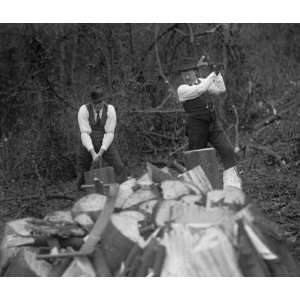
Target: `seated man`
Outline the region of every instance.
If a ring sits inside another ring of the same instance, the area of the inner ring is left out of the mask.
[[[95,86],[90,94],[91,102],[80,107],[78,114],[78,120],[81,136],[81,143],[79,151],[77,166],[78,177],[77,186],[78,190],[80,190],[81,186],[84,182],[84,172],[89,170],[92,163],[102,158],[110,165],[112,165],[120,183],[126,179],[126,171],[117,149],[113,142],[114,138],[114,134],[117,122],[116,113],[114,106],[106,103],[105,101],[108,97],[104,95],[104,90],[99,86]]]
[[[205,73],[208,65],[200,60],[198,63],[189,61],[181,64],[177,70],[181,73],[181,77],[183,82],[177,89],[178,97],[187,115],[187,133],[189,140],[189,150],[206,148],[209,141],[213,147],[215,147],[221,158],[225,170],[223,174],[223,186],[230,185],[241,188],[241,180],[238,175],[236,166],[237,162],[235,156],[233,148],[229,139],[225,133],[217,117],[214,102],[214,96],[225,92],[226,88],[221,73],[211,72],[208,76],[204,78]],[[201,78],[197,78],[197,72],[198,70]]]

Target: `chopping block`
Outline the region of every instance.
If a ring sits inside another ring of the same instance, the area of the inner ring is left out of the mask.
[[[204,149],[199,149],[195,150],[187,151],[184,152],[184,158],[185,164],[188,170],[190,170],[199,165],[200,165],[208,178],[214,190],[215,189],[222,189],[222,183],[218,166],[218,164],[216,156],[216,150],[213,148],[202,148]]]
[[[95,163],[93,163],[90,170],[84,173],[85,184],[81,187],[85,188],[87,194],[88,193],[96,193],[95,180],[100,181],[100,182],[104,187],[116,182],[115,174],[114,171],[113,167],[110,166],[106,167],[102,167],[102,159],[99,159],[99,161]]]

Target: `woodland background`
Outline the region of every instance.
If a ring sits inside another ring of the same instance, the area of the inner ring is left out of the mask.
[[[300,235],[298,230],[300,223],[300,185],[299,181],[300,149],[299,111],[300,83],[300,24],[116,24],[105,24],[0,24],[0,228],[8,220],[26,216],[43,216],[49,210],[67,207],[74,201],[76,153],[79,142],[79,132],[77,122],[77,111],[81,104],[87,102],[91,85],[97,82],[103,82],[111,96],[118,113],[117,142],[122,158],[133,174],[140,172],[145,161],[149,160],[159,165],[168,162],[173,152],[181,160],[180,148],[185,144],[184,117],[175,92],[179,81],[174,71],[179,60],[184,57],[200,58],[204,54],[209,54],[214,61],[223,63],[227,93],[218,99],[218,113],[226,130],[238,152],[245,191],[249,200],[253,201],[273,220],[279,223],[285,231],[295,255],[300,259]]]

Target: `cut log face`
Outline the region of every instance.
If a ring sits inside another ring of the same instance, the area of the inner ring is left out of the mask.
[[[146,202],[147,201],[154,200],[159,196],[154,189],[150,188],[143,188],[139,189],[132,194],[130,196],[123,205],[123,208],[129,208],[140,203]]]
[[[127,200],[134,192],[133,188],[136,186],[137,182],[135,178],[132,178],[124,182],[119,186],[119,190],[116,202],[116,207],[118,208],[122,208]]]
[[[74,218],[74,221],[82,227],[87,231],[89,232],[93,226],[94,224],[94,223],[90,216],[84,213],[82,213],[78,215]]]
[[[153,181],[150,174],[148,172],[146,173],[139,178],[137,180],[137,184],[140,184],[138,185],[144,186],[145,184],[145,186],[149,185],[148,186],[153,184]]]
[[[182,197],[181,198],[180,200],[185,203],[188,204],[193,204],[198,203],[198,204],[202,202],[203,198],[202,194],[200,195],[186,195]]]
[[[206,207],[209,208],[222,201],[224,201],[225,195],[224,190],[212,190],[207,193],[207,200]]]
[[[9,277],[44,277],[48,276],[51,270],[51,265],[43,260],[37,260],[36,257],[38,250],[32,247],[23,247],[18,253],[16,257],[10,263],[6,272],[4,276]]]
[[[74,223],[71,212],[69,211],[56,211],[51,213],[50,213],[45,216],[44,220],[52,222],[59,222]]]
[[[34,219],[30,221],[28,221],[32,234],[36,236],[57,236],[63,238],[67,238],[76,236],[81,237],[85,235],[85,231],[77,225],[75,223],[71,223],[51,222],[43,220],[38,219]]]
[[[122,262],[126,259],[130,251],[135,244],[137,244],[141,247],[144,247],[145,243],[144,239],[140,234],[138,228],[138,222],[144,220],[144,215],[136,211],[126,211],[121,213],[113,215],[110,222],[105,231],[102,238],[101,243],[101,247],[102,251],[110,270],[113,274],[118,271],[120,267]]]
[[[96,275],[94,268],[89,259],[85,257],[76,257],[78,258],[74,258],[70,265],[65,272],[64,271],[63,277],[95,277]]]
[[[224,203],[229,204],[245,205],[246,199],[244,192],[241,189],[231,186],[225,186],[224,189]]]
[[[19,219],[14,221],[8,222],[5,227],[4,234],[4,236],[12,234],[14,234],[22,236],[30,236],[31,234],[31,229],[29,225],[29,222],[33,220],[32,218],[22,218],[24,219]]]
[[[150,200],[143,203],[139,206],[140,209],[150,215],[151,215],[158,201],[159,201],[161,200],[156,200],[156,199],[154,200]]]
[[[155,216],[155,221],[156,225],[160,226],[164,226],[166,222],[170,222],[172,220],[171,217],[173,206],[176,205],[177,201],[175,200],[164,200],[160,203]]]
[[[89,194],[78,200],[73,206],[72,210],[71,210],[73,217],[75,217],[80,214],[82,213],[86,213],[87,214],[94,219],[98,216],[100,212],[103,208],[105,204],[107,197],[103,195],[99,194]]]
[[[165,172],[155,166],[150,163],[147,163],[147,167],[148,173],[153,182],[160,183],[166,180],[171,180],[175,178],[168,172]]]
[[[161,187],[163,195],[163,198],[166,200],[173,200],[178,199],[183,196],[191,194],[192,192],[191,188],[186,184],[185,183],[178,180],[167,180],[161,183]]]
[[[175,222],[179,224],[197,224],[197,226],[201,228],[205,228],[211,226],[215,226],[219,224],[225,220],[228,216],[232,217],[232,213],[230,213],[228,209],[221,207],[215,207],[208,210],[205,207],[193,204],[194,203],[187,203],[182,201],[168,200],[164,200],[159,207],[155,217],[155,221],[158,226],[162,226],[169,222]]]
[[[18,247],[25,245],[29,245],[34,244],[35,240],[33,237],[23,237],[16,235],[7,235],[3,246],[5,249],[5,247],[9,248]]]

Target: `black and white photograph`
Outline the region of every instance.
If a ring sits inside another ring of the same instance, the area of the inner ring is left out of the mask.
[[[300,27],[299,23],[195,22],[100,22],[46,22],[0,23],[0,277],[299,277],[300,273],[300,100]]]

